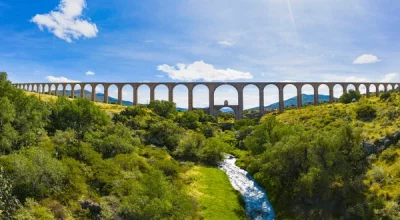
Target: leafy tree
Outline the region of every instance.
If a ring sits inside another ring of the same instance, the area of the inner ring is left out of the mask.
[[[12,123],[14,121],[16,113],[14,107],[10,102],[7,97],[2,97],[4,98],[0,98],[0,131],[2,135],[0,135],[0,146],[1,154],[6,154],[10,153],[18,138],[18,132],[13,128]]]
[[[74,129],[79,136],[79,137],[83,137],[84,134],[96,126],[101,126],[109,124],[109,118],[101,109],[88,99],[76,99],[71,101],[61,96],[57,101],[52,109],[52,112],[50,116],[51,121],[48,126],[49,132],[53,133],[57,130],[66,130],[69,128]]]
[[[7,219],[11,218],[13,214],[18,208],[20,204],[19,205],[19,201],[13,194],[13,187],[10,180],[6,177],[4,173],[2,167],[0,170],[0,219],[4,219],[3,218]]]
[[[357,107],[355,111],[356,111],[356,117],[358,120],[365,121],[370,121],[376,118],[377,114],[376,111],[377,113],[376,107],[375,109],[372,105],[366,104],[362,104],[358,106]]]
[[[381,100],[386,100],[390,98],[391,97],[391,93],[389,92],[383,92],[382,94],[381,92],[380,99]]]
[[[200,126],[200,121],[199,123],[200,117],[200,115],[195,112],[183,112],[178,118],[177,120],[178,124],[184,128],[189,129],[195,130],[196,129]]]
[[[23,207],[16,212],[14,217],[15,219],[24,220],[31,220],[35,219],[46,220],[51,220],[55,219],[55,217],[51,211],[51,210],[38,204],[34,199],[28,198],[25,203]]]
[[[152,100],[148,106],[149,110],[150,109],[155,113],[165,118],[171,118],[176,116],[177,114],[176,106],[175,103],[167,101],[161,100],[154,100],[153,102]]]
[[[201,150],[204,146],[206,138],[201,134],[193,132],[188,132],[184,135],[180,141],[178,146],[174,152],[174,154],[177,158],[185,160],[193,161],[195,162],[199,160],[199,154]]]
[[[67,175],[67,168],[59,161],[51,157],[51,155],[47,152],[37,148],[33,148],[18,154],[13,154],[3,158],[1,158],[0,163],[4,165],[4,170],[11,179],[14,187],[14,193],[20,201],[24,201],[25,198],[29,197],[37,199],[41,199],[51,195],[57,197],[62,195],[66,185]]]
[[[361,95],[359,91],[351,90],[347,91],[349,92],[344,92],[341,97],[340,97],[338,101],[342,103],[346,104],[350,103],[354,101],[358,101],[361,97]]]
[[[85,140],[86,142],[91,143],[96,151],[102,154],[104,158],[110,158],[123,153],[130,153],[134,151],[140,144],[140,139],[134,136],[133,132],[128,128],[120,123],[116,123],[118,124],[113,124],[106,127],[104,129],[93,132],[86,135]]]
[[[176,124],[171,121],[167,120],[162,121],[151,124],[146,137],[146,143],[148,144],[152,144],[161,147],[165,147],[173,152],[177,146],[178,146],[180,138],[183,133],[183,129],[178,127]]]
[[[229,145],[219,139],[214,137],[215,138],[210,138],[205,141],[204,147],[200,149],[199,156],[200,160],[204,163],[210,165],[215,165],[219,162],[224,158],[223,153],[224,151],[225,153],[228,148],[229,150]]]

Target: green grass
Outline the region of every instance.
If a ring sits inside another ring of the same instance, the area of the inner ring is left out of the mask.
[[[104,111],[110,114],[114,113],[118,113],[128,107],[115,104],[108,104],[100,102],[95,102],[95,104],[101,108]],[[32,95],[38,97],[40,97],[40,100],[44,102],[54,102],[56,101],[58,97],[53,95],[43,94],[39,94],[35,92],[25,92],[29,95]]]
[[[226,174],[217,168],[199,166],[195,166],[185,173],[184,179],[186,180],[188,193],[198,201],[199,205],[199,218],[209,220],[225,220],[246,219],[244,209],[240,202],[239,192],[233,189]]]

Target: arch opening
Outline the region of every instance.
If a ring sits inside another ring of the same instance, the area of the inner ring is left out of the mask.
[[[196,109],[205,109],[209,107],[209,91],[208,87],[203,84],[197,84],[193,89],[193,108]]]
[[[259,96],[260,96],[258,87],[252,84],[248,85],[246,85],[243,89],[243,100],[244,110],[249,113],[255,112],[259,112],[259,104],[260,106],[259,100]]]
[[[318,103],[326,103],[330,101],[330,99],[329,86],[325,84],[322,84],[318,86]],[[337,97],[334,97],[334,101],[335,99]]]
[[[137,92],[138,90],[138,104],[141,105],[148,105],[150,102],[150,87],[148,85],[144,84],[143,84],[139,86]]]
[[[238,93],[235,87],[234,87],[230,85],[222,85],[217,87],[214,93],[214,105],[224,105],[225,101],[228,101],[228,104],[231,105],[238,105]]]
[[[128,84],[124,84],[126,85],[123,85],[121,89],[122,89],[122,97],[123,103],[121,104],[128,106],[132,106],[133,104],[134,91],[132,85]]]
[[[119,91],[117,86],[115,84],[111,84],[110,86],[109,84],[108,91],[108,103],[113,104],[118,104],[118,91]]]
[[[277,86],[273,84],[268,84],[264,89],[264,104],[266,113],[270,112],[275,111],[279,108],[279,90]]]
[[[333,88],[334,97],[338,99],[339,98],[343,95],[344,88],[343,87],[341,84],[336,84]]]
[[[284,108],[297,108],[298,104],[297,103],[297,88],[292,84],[288,84],[284,86],[283,90]]]
[[[359,86],[359,90],[360,94],[366,95],[366,91],[367,93],[366,88],[367,88],[365,84],[360,84]]]
[[[104,102],[104,95],[105,89],[104,91],[104,86],[103,84],[99,84],[95,86],[95,102]]]
[[[167,86],[163,84],[159,84],[161,85],[157,85],[154,90],[155,94],[155,100],[160,100],[160,101],[162,100],[167,101],[169,100],[168,96],[169,92],[169,90]]]
[[[234,123],[235,119],[236,112],[235,114],[235,112],[232,108],[228,107],[223,107],[218,110],[218,114],[217,119],[218,123],[225,123],[229,124]]]
[[[180,111],[187,111],[189,108],[189,103],[188,105],[189,100],[189,96],[188,92],[189,92],[188,88],[184,85],[181,84],[176,86],[173,89],[173,100],[176,104],[177,109]]]

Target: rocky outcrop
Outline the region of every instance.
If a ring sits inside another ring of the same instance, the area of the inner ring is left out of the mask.
[[[400,140],[400,131],[398,132],[397,132],[392,135],[387,136],[384,138],[375,142],[376,143],[370,143],[365,141],[362,143],[362,147],[364,151],[365,152],[369,155],[371,154],[375,154],[380,153],[392,145],[397,144]]]

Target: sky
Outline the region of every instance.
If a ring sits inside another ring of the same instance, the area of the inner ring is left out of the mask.
[[[68,81],[145,82],[260,81],[264,82],[275,81],[299,82],[304,81],[347,81],[375,81],[400,82],[400,41],[399,16],[400,2],[384,0],[207,0],[44,0],[39,1],[23,0],[0,0],[0,71],[7,71],[12,82],[64,82]],[[215,104],[222,104],[225,99],[231,104],[237,104],[237,92],[228,85],[216,90]],[[250,86],[245,88],[244,99],[245,108],[258,106],[258,90]],[[208,92],[206,88],[195,87],[195,107],[208,107]],[[174,90],[175,100],[180,107],[187,107],[187,90],[181,86]],[[278,101],[276,88],[266,88],[265,93],[265,104]],[[139,88],[139,102],[146,103],[149,99],[148,88]],[[168,99],[167,89],[160,86],[156,90],[156,99]],[[285,100],[296,95],[294,88],[287,87],[285,91]],[[124,88],[124,100],[132,100],[132,88]],[[313,94],[312,87],[304,87],[303,93]],[[116,96],[116,87],[110,87],[110,95]],[[341,88],[335,88],[335,96],[340,95]],[[322,88],[320,94],[328,94],[327,88]],[[96,88],[99,93],[103,88]]]

